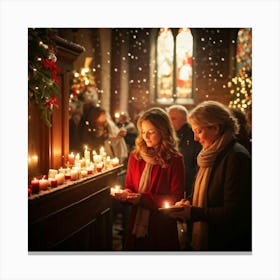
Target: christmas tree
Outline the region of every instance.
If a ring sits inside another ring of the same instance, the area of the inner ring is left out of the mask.
[[[243,111],[247,111],[247,110],[251,109],[252,101],[252,40],[252,30],[249,28],[241,28],[238,33],[238,37],[236,57],[236,76],[227,84],[230,89],[231,99],[229,105],[229,107],[237,108]]]

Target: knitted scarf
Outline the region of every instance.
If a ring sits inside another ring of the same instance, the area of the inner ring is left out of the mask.
[[[141,237],[145,237],[148,233],[149,219],[150,215],[150,211],[138,205],[137,209],[136,216],[133,229],[133,233],[137,238]],[[157,164],[157,163],[154,158],[147,154],[140,152],[141,156],[144,160],[146,163],[142,174],[140,179],[139,184],[138,192],[141,193],[145,192],[148,188],[150,183],[151,178],[151,174],[153,165]]]
[[[206,149],[202,149],[197,158],[197,163],[199,167],[196,178],[194,187],[194,191],[192,203],[193,206],[207,208],[207,197],[208,185],[213,165],[217,156],[233,138],[232,132],[226,132],[215,141],[210,147]],[[198,221],[193,223],[192,236],[192,248],[195,250],[208,250],[208,223],[206,222]]]

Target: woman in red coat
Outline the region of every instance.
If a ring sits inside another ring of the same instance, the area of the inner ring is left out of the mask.
[[[130,154],[128,164],[124,191],[113,196],[117,199],[130,203],[132,207],[129,219],[128,228],[124,250],[145,251],[173,251],[180,250],[179,245],[177,227],[177,222],[158,210],[167,202],[171,205],[183,197],[184,187],[184,167],[183,158],[177,149],[177,139],[173,128],[166,112],[159,108],[152,108],[144,113],[138,120],[137,124],[138,130],[138,136],[136,140],[136,148]]]

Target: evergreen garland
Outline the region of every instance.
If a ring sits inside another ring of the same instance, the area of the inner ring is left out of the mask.
[[[59,80],[56,74],[59,72],[59,68],[56,64],[56,47],[54,41],[56,34],[56,30],[49,28],[29,28],[28,31],[28,102],[37,105],[42,119],[47,126],[51,128],[51,115],[54,107],[58,108],[57,99],[60,95],[59,88]]]

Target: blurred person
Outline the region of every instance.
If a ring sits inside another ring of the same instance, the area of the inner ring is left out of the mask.
[[[198,142],[194,141],[194,134],[190,126],[187,122],[188,111],[184,106],[180,105],[173,105],[166,109],[168,113],[179,140],[179,150],[182,154],[184,158],[185,168],[185,197],[190,197],[192,192],[193,184],[197,170],[197,156],[201,149],[201,145]]]
[[[109,157],[118,157],[121,163],[125,161],[128,157],[126,144],[124,138],[126,134],[126,129],[120,130],[115,124],[108,113],[102,108],[98,106],[89,106],[84,110],[84,114],[81,123],[81,151],[86,144],[90,149],[95,150],[98,152],[101,147],[104,147],[105,151]]]
[[[137,130],[134,124],[130,119],[130,118],[127,113],[123,112],[122,112],[116,122],[117,126],[120,128],[125,128],[126,132],[127,132],[124,138],[128,148],[128,152],[129,154],[131,150],[134,149],[135,145],[135,140],[137,136]]]
[[[249,152],[251,155],[251,140],[249,132],[249,127],[247,117],[245,113],[244,112],[237,108],[230,108],[231,111],[233,115],[237,118],[239,125],[239,131],[237,135],[236,135],[238,142],[244,146]]]
[[[129,219],[125,245],[123,250],[130,251],[172,251],[180,249],[178,238],[176,221],[163,214],[163,213],[157,209],[163,207],[164,202],[169,201],[171,205],[183,197],[184,187],[184,168],[183,157],[178,151],[177,146],[176,135],[167,113],[162,108],[151,108],[142,114],[139,118],[137,123],[138,133],[135,149],[131,152],[129,157],[124,191],[113,195],[114,198],[132,205]]]
[[[238,143],[235,136],[238,132],[239,126],[237,119],[233,116],[229,109],[221,103],[213,101],[205,101],[195,107],[189,114],[188,119],[194,133],[195,140],[199,142],[203,147],[197,158],[199,168],[194,185],[194,192],[191,200],[181,200],[176,203],[177,206],[183,206],[182,210],[175,213],[169,213],[169,216],[181,220],[187,220],[192,222],[192,235],[191,246],[192,250],[201,251],[252,251],[252,245],[251,233],[252,227],[251,209],[252,205],[251,186],[252,179],[251,160],[250,154],[242,145]]]

